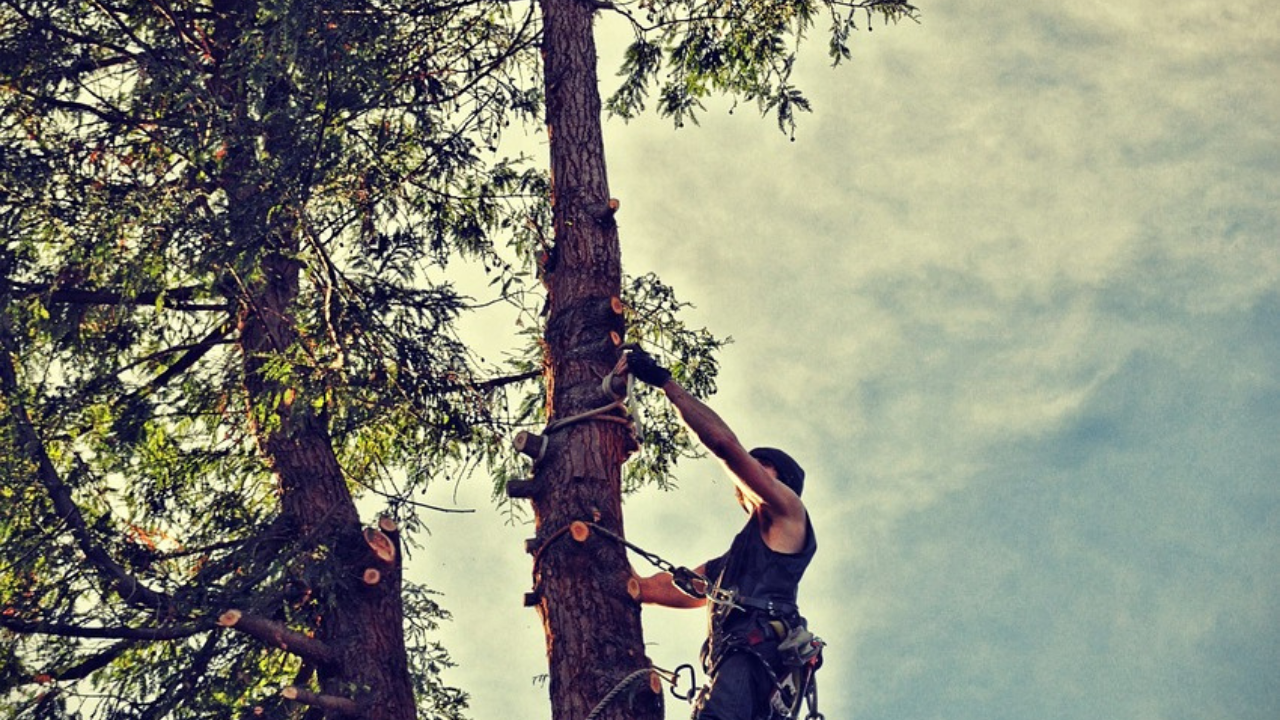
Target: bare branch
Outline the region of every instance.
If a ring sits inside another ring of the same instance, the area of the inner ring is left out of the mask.
[[[494,378],[471,385],[466,389],[472,389],[483,392],[499,388],[505,386],[539,378],[543,376],[544,372],[541,368],[524,372],[513,375]]]
[[[61,671],[49,674],[51,677],[60,681],[72,681],[82,679],[107,666],[127,650],[137,644],[137,640],[126,640],[109,647],[101,652],[90,657],[73,666]]]
[[[323,665],[332,663],[335,658],[334,653],[328,645],[320,641],[288,628],[282,623],[258,616],[248,615],[237,609],[231,609],[219,616],[218,623],[226,627],[232,628],[258,640],[269,646],[277,648],[298,656],[311,663]]]
[[[145,396],[154,393],[176,377],[189,369],[214,347],[223,343],[226,336],[233,328],[230,322],[225,322],[220,324],[202,340],[189,349],[176,361],[157,376],[145,386],[133,392],[130,396]]]
[[[361,711],[360,704],[351,699],[337,696],[318,694],[305,689],[294,686],[289,686],[281,689],[281,695],[286,698],[304,704],[319,708],[327,712],[331,712],[343,715],[358,715]]]
[[[69,637],[104,639],[123,639],[135,641],[169,640],[188,637],[212,629],[206,624],[189,624],[160,627],[91,627],[63,623],[35,622],[8,617],[0,617],[0,626],[20,634],[39,634]]]
[[[49,292],[48,301],[52,303],[80,305],[111,305],[130,304],[142,306],[155,306],[158,302],[163,308],[192,311],[228,311],[228,306],[224,303],[200,303],[192,302],[197,291],[201,290],[201,286],[190,286],[164,290],[143,292],[131,295],[107,290],[92,290],[76,288],[66,288],[52,289],[52,285],[14,282],[11,286],[27,295]]]

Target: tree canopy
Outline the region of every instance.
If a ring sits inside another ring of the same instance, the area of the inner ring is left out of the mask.
[[[543,403],[539,274],[555,256],[547,235],[549,178],[537,159],[503,155],[504,136],[541,124],[544,100],[539,6],[501,1],[253,0],[5,0],[0,6],[0,643],[0,683],[9,717],[199,717],[306,712],[276,694],[281,685],[295,688],[319,710],[337,698],[396,695],[430,717],[460,717],[467,697],[438,678],[449,658],[429,632],[446,614],[430,591],[402,579],[400,559],[424,521],[423,491],[430,483],[481,473],[501,485],[521,470],[506,443],[513,430],[538,420]],[[599,4],[628,18],[635,32],[609,110],[633,118],[656,89],[658,111],[684,123],[713,92],[757,102],[787,129],[807,103],[789,79],[797,45],[822,10],[830,15],[832,58],[847,58],[849,33],[861,22],[914,15],[906,2],[660,2]],[[642,274],[628,281],[629,333],[657,341],[693,389],[714,390],[716,338],[680,324],[681,302],[655,276]],[[665,410],[655,408],[645,448],[628,469],[628,485],[668,481],[671,461],[691,448]],[[509,306],[513,329],[506,357],[488,361],[467,345],[457,326],[466,314],[495,303]],[[393,547],[390,561],[377,553],[383,539]],[[464,273],[484,281],[459,289]]]

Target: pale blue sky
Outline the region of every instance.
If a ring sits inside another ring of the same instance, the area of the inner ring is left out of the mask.
[[[717,407],[748,443],[786,446],[808,467],[807,498],[819,536],[820,552],[801,591],[812,627],[831,644],[819,684],[826,717],[845,719],[1051,720],[1273,720],[1280,716],[1280,144],[1280,9],[1266,1],[981,2],[922,4],[922,21],[860,35],[851,65],[829,72],[815,43],[802,74],[816,112],[803,118],[794,144],[745,106],[730,115],[714,104],[701,125],[676,132],[662,121],[608,124],[607,153],[628,273],[657,272],[697,307],[692,320],[736,341],[724,353]],[[545,670],[540,622],[519,600],[530,584],[525,527],[503,526],[481,482],[458,488],[458,501],[482,509],[474,516],[440,517],[411,566],[456,616],[441,636],[461,665],[448,678],[471,693],[474,718],[548,718],[547,691],[532,680]],[[722,471],[709,461],[690,465],[677,492],[646,491],[626,505],[629,538],[675,560],[694,564],[721,552],[742,520]],[[652,660],[667,667],[694,660],[704,624],[700,613],[654,609],[644,615]],[[669,699],[668,718],[687,717],[687,706]]]

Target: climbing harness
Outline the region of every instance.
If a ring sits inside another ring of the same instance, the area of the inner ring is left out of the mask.
[[[807,720],[822,720],[823,716],[818,710],[815,674],[822,664],[822,651],[826,643],[808,630],[807,623],[799,614],[795,603],[742,596],[733,589],[726,590],[721,587],[739,544],[737,538],[711,589],[728,600],[712,609],[709,635],[702,648],[701,661],[710,681],[699,698],[699,710],[708,699],[722,661],[732,654],[745,654],[753,658],[765,672],[772,687],[768,700],[770,720],[798,720],[801,704],[808,704]],[[745,616],[730,629],[726,628],[732,610],[744,611]],[[773,644],[768,659],[762,652],[769,648]]]
[[[792,630],[778,645],[778,650],[782,657],[783,666],[787,669],[786,677],[775,684],[775,691],[771,698],[771,706],[785,718],[796,718],[803,700],[808,706],[807,720],[820,720],[823,716],[818,710],[817,690],[814,673],[822,666],[822,653],[825,643],[802,624]]]
[[[729,655],[742,654],[752,657],[761,667],[773,688],[768,699],[772,719],[798,720],[801,704],[808,704],[807,720],[818,720],[823,717],[818,708],[815,674],[822,664],[822,652],[826,643],[809,631],[804,621],[789,623],[781,619],[756,617],[746,627],[718,635],[714,644],[709,640],[702,646],[703,670],[713,682],[721,664]],[[772,662],[762,653],[767,643],[776,643]],[[699,707],[705,702],[711,688],[708,684],[698,698]]]

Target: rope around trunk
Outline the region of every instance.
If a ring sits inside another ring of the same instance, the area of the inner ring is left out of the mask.
[[[612,701],[624,690],[636,680],[651,673],[653,669],[647,667],[632,672],[622,680],[608,693],[602,699],[584,720],[595,720]]]

